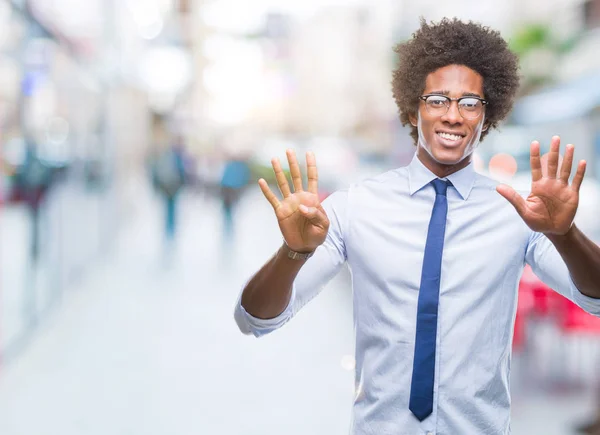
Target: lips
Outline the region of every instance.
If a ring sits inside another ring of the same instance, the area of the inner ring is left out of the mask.
[[[454,147],[459,146],[463,142],[464,136],[460,134],[445,132],[436,132],[436,136],[438,140],[443,146],[450,147]]]

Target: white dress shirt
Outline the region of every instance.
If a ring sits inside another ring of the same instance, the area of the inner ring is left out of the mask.
[[[294,282],[291,300],[284,312],[272,319],[258,319],[247,313],[238,299],[234,317],[242,332],[259,336],[272,332],[286,323],[348,262],[352,278],[354,319],[356,342],[356,391],[351,429],[351,435],[497,435],[510,433],[510,395],[509,380],[514,319],[516,314],[518,285],[525,263],[548,285],[590,313],[600,316],[600,300],[582,295],[572,282],[567,267],[550,241],[544,235],[531,231],[509,203],[495,191],[496,182],[475,172],[472,164],[447,177],[452,183],[447,192],[448,208],[441,276],[437,338],[433,413],[420,423],[409,410],[409,400],[416,330],[417,305],[425,243],[435,195],[431,181],[436,178],[415,156],[409,165],[361,182],[333,194],[322,203],[331,222],[326,240],[302,268]]]

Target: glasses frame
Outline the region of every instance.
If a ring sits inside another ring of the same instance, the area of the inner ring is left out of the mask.
[[[458,110],[460,115],[465,119],[469,119],[471,120],[479,118],[483,114],[483,110],[476,116],[472,118],[464,116],[461,110],[460,103],[461,100],[469,98],[479,100],[482,104],[483,109],[488,103],[488,101],[482,98],[475,96],[465,96],[457,98],[451,98],[447,96],[439,94],[427,94],[419,96],[419,99],[426,103],[427,98],[433,96],[445,98],[449,104],[445,104],[446,110],[444,113],[439,115],[431,114],[427,108],[427,105],[425,106],[428,113],[434,116],[444,116],[448,111],[452,102],[457,100]]]

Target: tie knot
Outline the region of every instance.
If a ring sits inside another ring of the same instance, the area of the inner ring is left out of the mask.
[[[431,180],[437,195],[441,195],[446,196],[447,189],[449,182],[439,179],[438,179]]]

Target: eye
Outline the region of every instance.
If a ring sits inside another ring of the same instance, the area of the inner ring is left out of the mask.
[[[433,107],[441,107],[445,105],[446,105],[447,100],[445,97],[441,96],[428,96],[426,102],[427,104]]]
[[[478,110],[478,108],[482,105],[481,101],[475,98],[464,98],[459,101],[459,105],[466,110]]]

